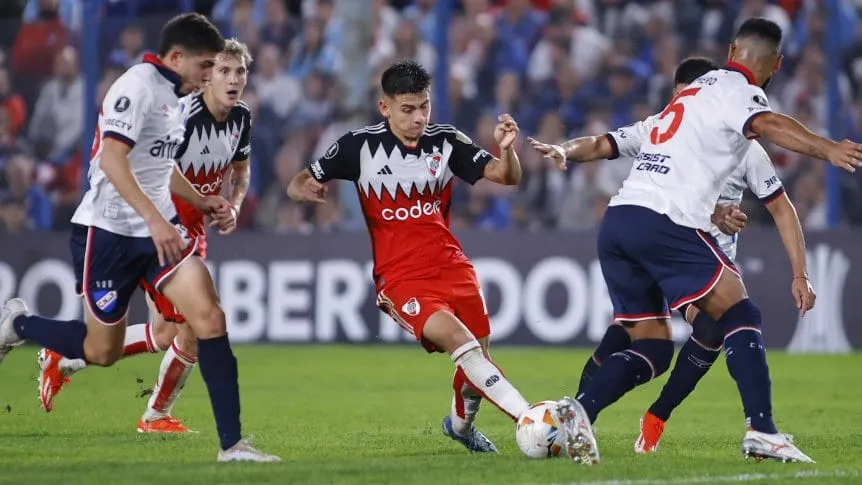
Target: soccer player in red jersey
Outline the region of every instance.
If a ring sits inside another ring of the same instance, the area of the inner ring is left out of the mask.
[[[504,185],[515,185],[521,180],[521,168],[514,146],[519,130],[514,118],[506,114],[500,116],[494,133],[501,155],[497,159],[451,125],[431,124],[430,76],[424,68],[412,61],[395,63],[382,74],[381,84],[383,95],[377,106],[386,121],[347,133],[291,181],[287,194],[295,201],[324,203],[327,190],[324,183],[334,179],[349,180],[356,184],[373,247],[374,267],[373,277],[378,293],[378,307],[418,339],[428,352],[443,352],[449,354],[456,367],[453,383],[454,394],[451,412],[442,422],[443,433],[474,452],[497,452],[495,446],[473,426],[480,402],[484,397],[514,420],[530,406],[491,360],[488,353],[490,324],[484,299],[474,269],[449,228],[450,209],[453,180],[456,176],[472,185],[482,178]]]

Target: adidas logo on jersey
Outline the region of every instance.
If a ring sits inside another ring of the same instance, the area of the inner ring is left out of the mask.
[[[377,172],[378,175],[392,175],[393,173],[388,165],[387,165]]]
[[[203,155],[210,154],[210,151],[208,146],[203,146],[205,147],[201,150],[200,155]]]

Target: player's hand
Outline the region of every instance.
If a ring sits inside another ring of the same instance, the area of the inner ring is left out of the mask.
[[[554,162],[560,170],[565,171],[567,168],[567,163],[566,150],[562,147],[563,146],[543,143],[529,136],[527,140],[531,146],[545,158]]]
[[[828,155],[829,161],[835,166],[843,169],[849,172],[855,172],[857,167],[862,167],[862,145],[846,139],[841,142],[835,144]]]
[[[220,196],[203,196],[197,206],[198,211],[206,215],[215,217],[220,214],[222,216],[228,213],[232,206],[227,200]]]
[[[177,228],[163,217],[159,217],[148,224],[151,236],[157,251],[160,266],[173,265],[180,261],[187,243],[180,234]]]
[[[815,305],[816,295],[808,279],[803,277],[797,277],[792,280],[791,289],[800,317],[804,316],[806,312],[812,309]]]
[[[746,225],[748,218],[746,214],[740,210],[738,206],[733,203],[728,205],[716,205],[715,210],[711,217],[711,222],[717,226],[722,233],[729,235],[733,235],[741,231]]]
[[[519,128],[516,122],[510,114],[503,114],[498,117],[498,123],[495,127],[494,132],[494,136],[502,152],[512,147],[519,133]]]
[[[300,188],[295,194],[288,194],[294,199],[301,202],[310,202],[320,204],[325,203],[328,190],[326,186],[313,178],[309,177],[305,181]]]
[[[212,214],[212,220],[209,225],[211,227],[218,227],[218,235],[227,235],[233,232],[237,228],[238,211],[234,206],[228,205],[228,211],[222,211]]]

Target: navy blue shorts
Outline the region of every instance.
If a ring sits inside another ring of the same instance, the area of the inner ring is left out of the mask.
[[[640,206],[625,205],[608,207],[602,222],[598,238],[598,256],[613,306],[615,320],[633,321],[670,317],[669,307],[675,309],[699,299],[708,293],[717,282],[723,270],[727,269],[740,275],[733,263],[722,251],[712,236],[703,231],[678,225],[664,215]]]
[[[76,291],[83,297],[91,313],[106,326],[116,324],[124,318],[128,310],[130,300],[136,288],[144,282],[157,289],[174,271],[178,265],[197,253],[198,244],[196,239],[190,240],[181,260],[176,265],[160,266],[156,249],[151,237],[131,237],[116,234],[97,227],[88,227],[75,224],[72,229],[70,247],[76,280]],[[181,234],[186,234],[178,219],[171,222],[179,227]]]

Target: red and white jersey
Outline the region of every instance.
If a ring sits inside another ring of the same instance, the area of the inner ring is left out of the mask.
[[[117,79],[109,89],[102,104],[92,150],[88,177],[90,185],[72,218],[72,223],[97,227],[116,234],[133,237],[146,237],[150,235],[147,223],[119,194],[104,173],[101,166],[103,142],[109,138],[130,146],[128,157],[131,170],[144,192],[166,219],[171,220],[176,214],[170,191],[170,180],[174,167],[174,158],[183,141],[184,129],[178,90],[180,83],[179,75],[169,69],[154,55],[146,54],[143,63],[133,66]]]
[[[702,76],[677,94],[662,113],[651,118],[649,131],[639,148],[632,170],[618,194],[610,201],[609,205],[635,205],[645,207],[668,216],[675,224],[707,231],[711,228],[710,216],[727,179],[743,161],[755,135],[750,130],[751,121],[757,116],[771,110],[764,91],[754,84],[753,75],[741,65],[729,64],[725,68],[712,71]],[[608,137],[613,143],[625,137],[623,132],[617,132]]]
[[[249,108],[242,100],[235,105],[223,122],[217,121],[207,107],[202,92],[186,97],[180,100],[185,116],[185,139],[179,150],[176,161],[182,173],[202,195],[217,195],[222,191],[225,173],[232,162],[248,160],[250,153],[250,131],[251,121]],[[193,236],[204,236],[206,227],[203,214],[186,202],[174,196],[174,202],[183,224]]]
[[[430,124],[416,146],[406,146],[392,133],[387,121],[347,133],[333,144],[321,158],[307,166],[313,177],[320,182],[339,179],[355,182],[371,239],[373,251],[375,283],[380,287],[397,280],[422,278],[435,275],[440,269],[468,261],[456,239],[450,231],[449,224],[452,185],[455,175],[472,185],[482,178],[485,166],[495,158],[451,125]]]

